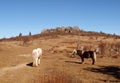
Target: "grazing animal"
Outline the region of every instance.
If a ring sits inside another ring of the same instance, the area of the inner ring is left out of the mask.
[[[96,51],[97,51],[99,50],[91,51],[84,51],[82,46],[81,48],[80,46],[79,50],[77,47],[77,51],[75,48],[72,53],[74,56],[75,54],[80,56],[80,57],[82,61],[82,65],[84,62],[84,58],[91,58],[92,60],[92,64],[94,65],[96,61]]]
[[[92,64],[94,65],[96,61],[96,55],[95,51],[85,51],[77,50],[77,54],[81,57],[82,63],[84,63],[84,58],[91,58],[92,60]]]
[[[42,55],[42,49],[40,48],[36,48],[38,49],[33,49],[32,53],[33,61],[33,65],[31,66],[38,66],[40,64],[40,60]]]

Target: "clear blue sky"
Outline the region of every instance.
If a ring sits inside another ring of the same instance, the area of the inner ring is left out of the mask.
[[[98,31],[98,32],[102,31],[108,33],[115,33],[119,35],[120,35],[120,0],[0,0],[0,38],[6,37],[13,37],[18,36],[20,32],[24,35],[27,35],[30,31],[33,35],[34,34],[40,33],[43,29],[50,28],[54,28],[60,26],[79,26],[80,28],[81,29],[89,31]]]

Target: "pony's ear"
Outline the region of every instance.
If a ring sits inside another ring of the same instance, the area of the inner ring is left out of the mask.
[[[94,50],[97,54],[98,53],[100,52],[100,48],[99,47]]]
[[[75,48],[72,53],[73,54],[77,54],[77,52]]]
[[[84,48],[84,46],[80,46],[79,45],[78,50],[81,50],[81,52]]]

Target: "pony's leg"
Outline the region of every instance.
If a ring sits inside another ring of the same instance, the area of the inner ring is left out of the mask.
[[[92,65],[94,65],[96,60],[96,53],[94,52],[92,59]]]
[[[92,59],[92,65],[96,64],[95,63],[95,59],[93,57]]]
[[[81,56],[82,64],[84,64],[84,58],[82,57]]]
[[[36,60],[36,66],[38,66],[38,58],[36,58],[35,62]]]
[[[40,58],[38,58],[38,66],[40,63]]]
[[[33,67],[36,66],[36,60],[37,59],[33,58],[33,64],[32,65]]]

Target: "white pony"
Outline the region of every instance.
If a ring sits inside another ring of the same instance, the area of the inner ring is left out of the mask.
[[[36,48],[38,49],[33,49],[32,53],[33,61],[33,65],[31,66],[38,66],[40,64],[40,60],[42,55],[42,49],[40,48]]]

